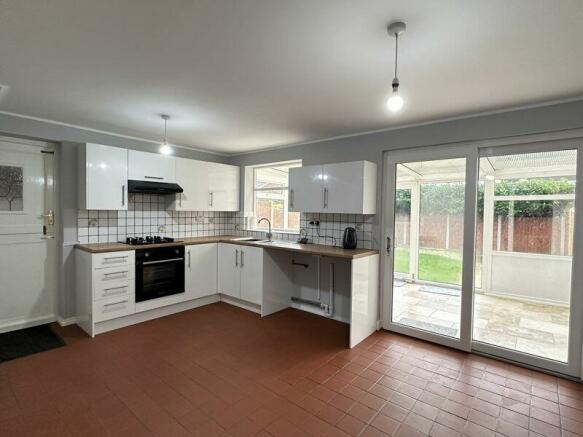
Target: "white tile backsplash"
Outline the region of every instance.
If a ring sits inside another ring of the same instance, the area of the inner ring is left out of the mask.
[[[180,238],[221,235],[235,235],[266,238],[266,232],[249,229],[245,226],[247,220],[242,212],[214,212],[204,211],[180,212],[166,210],[167,197],[159,195],[133,194],[129,196],[128,211],[109,211],[79,210],[77,216],[79,243],[98,243],[124,241],[126,237],[143,237],[147,235]],[[377,244],[372,231],[373,216],[354,214],[301,213],[300,227],[312,243],[334,246],[341,246],[344,229],[349,226],[357,228],[358,248],[376,248]],[[274,239],[294,241],[301,237],[299,233],[284,233],[274,232]],[[311,225],[311,221],[319,221],[319,226]]]

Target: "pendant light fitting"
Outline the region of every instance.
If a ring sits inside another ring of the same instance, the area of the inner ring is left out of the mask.
[[[395,52],[394,75],[392,86],[393,95],[387,100],[387,108],[393,112],[399,111],[403,106],[404,102],[402,97],[398,93],[399,85],[400,85],[398,77],[398,46],[399,36],[405,32],[406,28],[406,24],[402,21],[394,21],[387,26],[387,33],[395,38]]]
[[[170,116],[166,114],[162,114],[160,117],[164,120],[164,134],[163,141],[159,149],[160,154],[168,155],[172,154],[172,148],[168,145],[167,138],[167,122],[170,118]]]

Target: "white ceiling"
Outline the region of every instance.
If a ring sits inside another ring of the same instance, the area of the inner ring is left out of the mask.
[[[0,0],[0,83],[8,87],[0,96],[0,110],[155,140],[162,135],[161,113],[170,113],[169,138],[174,143],[223,152],[240,152],[467,114],[583,95],[583,0],[357,0],[122,0]],[[383,103],[389,94],[392,75],[394,40],[386,35],[385,25],[396,18],[404,18],[409,28],[400,41],[400,80],[406,106],[400,114],[388,114]]]

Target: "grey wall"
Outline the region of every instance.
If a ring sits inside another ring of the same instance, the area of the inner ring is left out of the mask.
[[[298,159],[302,159],[304,165],[320,164],[361,160],[376,162],[378,166],[377,214],[373,220],[373,247],[379,248],[382,195],[381,191],[383,175],[383,152],[397,149],[437,145],[516,136],[572,129],[583,128],[583,99],[579,101],[468,118],[391,130],[339,139],[330,140],[260,152],[232,156],[228,163],[243,166],[261,164]],[[243,206],[243,199],[245,178],[242,170],[241,188],[241,201]]]
[[[77,215],[76,188],[77,182],[76,143],[92,142],[102,144],[150,152],[157,152],[157,144],[70,127],[53,124],[46,122],[16,117],[0,113],[0,135],[21,137],[46,141],[57,143],[56,151],[57,175],[59,206],[56,211],[56,215],[59,226],[58,239],[59,255],[59,316],[64,319],[75,316],[75,281],[74,246],[77,241]],[[229,157],[181,148],[175,148],[175,154],[181,157],[218,162],[227,162]]]
[[[583,128],[583,101],[568,103],[470,118],[363,135],[229,157],[184,149],[176,149],[176,155],[188,158],[227,163],[244,166],[302,158],[304,165],[357,160],[371,160],[379,165],[379,188],[382,180],[382,154],[387,150],[531,134],[571,129]],[[156,152],[156,144],[23,118],[0,114],[0,134],[44,140],[58,143],[58,181],[60,185],[60,208],[56,213],[60,214],[61,238],[60,244],[61,272],[60,316],[65,318],[75,315],[74,296],[74,265],[72,246],[76,241],[76,177],[75,146],[66,142],[93,142],[145,151]],[[373,223],[375,236],[379,233],[380,214],[376,214]],[[380,213],[381,193],[379,189],[377,209]],[[241,187],[245,180],[242,171]]]

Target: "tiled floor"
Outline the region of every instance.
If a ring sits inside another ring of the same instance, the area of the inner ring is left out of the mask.
[[[475,320],[474,339],[488,343],[560,361],[567,361],[568,337],[569,311],[567,306],[487,295],[477,294],[475,302]],[[408,325],[415,326],[448,335],[459,336],[460,305],[461,301],[459,296],[420,291],[422,284],[406,284],[394,288],[395,294],[394,320]]]
[[[579,384],[385,332],[376,333],[352,351],[345,348],[346,325],[291,309],[265,318],[225,304],[216,304],[87,339],[74,329],[64,330],[70,346],[0,364],[0,436],[162,436],[369,436],[495,436],[583,436],[583,387]]]

